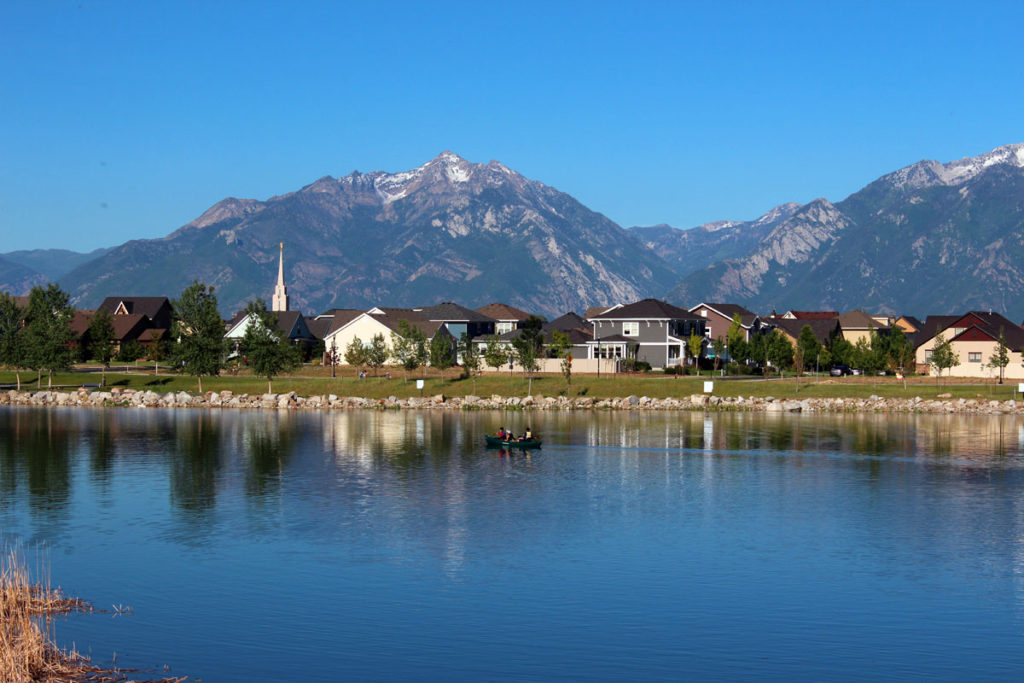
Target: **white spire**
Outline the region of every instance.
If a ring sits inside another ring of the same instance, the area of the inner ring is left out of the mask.
[[[272,300],[272,312],[285,311],[289,310],[289,302],[286,287],[284,283],[283,266],[283,241],[280,244],[280,255],[278,276]]]

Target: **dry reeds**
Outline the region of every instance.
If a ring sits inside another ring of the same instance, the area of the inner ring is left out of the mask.
[[[88,658],[74,651],[64,651],[57,646],[54,636],[54,617],[77,611],[92,611],[91,606],[80,600],[64,596],[60,589],[51,588],[47,582],[32,583],[24,556],[16,549],[11,548],[0,559],[0,683],[28,683],[40,681],[50,683],[109,683],[127,681],[125,671],[93,666]],[[185,678],[165,679],[160,683],[178,683]]]

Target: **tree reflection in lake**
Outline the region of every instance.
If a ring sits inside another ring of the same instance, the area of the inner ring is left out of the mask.
[[[56,410],[37,411],[16,409],[0,410],[0,485],[4,492],[3,500],[8,502],[15,499],[19,488],[25,487],[29,494],[29,503],[32,508],[48,516],[56,516],[67,506],[70,494],[70,463],[71,435],[68,425],[71,412]]]
[[[221,422],[223,416],[204,412],[183,412],[173,424],[171,437],[174,448],[170,458],[170,483],[171,501],[179,509],[202,516],[213,508],[216,502],[218,476],[223,464],[223,455],[221,445]]]
[[[280,485],[284,469],[291,455],[293,447],[291,414],[286,412],[267,415],[267,419],[256,421],[248,421],[244,426],[241,439],[242,449],[248,460],[248,465],[246,469],[245,484],[247,493],[260,499],[274,492]]]

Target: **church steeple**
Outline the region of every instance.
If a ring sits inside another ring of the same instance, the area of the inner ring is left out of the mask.
[[[283,268],[283,241],[280,244],[280,255],[278,276],[272,300],[272,311],[276,312],[289,310],[289,299],[284,281]]]

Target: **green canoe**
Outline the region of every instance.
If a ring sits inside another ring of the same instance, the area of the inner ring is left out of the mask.
[[[490,435],[485,435],[486,441],[488,447],[519,448],[524,449],[541,448],[541,440],[536,438],[523,441],[510,441],[504,440],[499,437]]]

